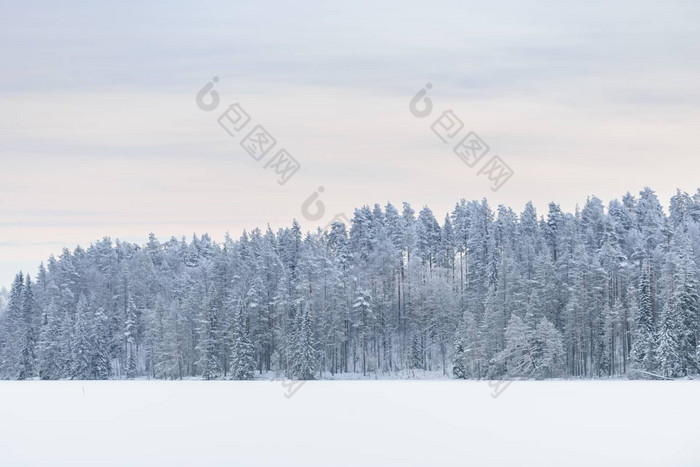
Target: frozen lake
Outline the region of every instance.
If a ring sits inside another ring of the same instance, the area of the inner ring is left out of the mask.
[[[443,381],[321,381],[285,388],[280,381],[231,382],[177,381],[0,382],[0,465],[103,465],[354,466],[437,466],[452,465],[499,466],[700,466],[700,381],[577,381],[515,382],[507,387],[490,387],[487,382]]]

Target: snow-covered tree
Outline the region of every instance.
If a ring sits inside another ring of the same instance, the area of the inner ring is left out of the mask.
[[[16,275],[10,290],[10,296],[6,311],[0,319],[0,340],[2,343],[0,358],[1,369],[0,374],[4,379],[15,379],[19,378],[22,371],[22,351],[25,347],[26,339],[26,324],[23,316],[24,274],[21,272]]]
[[[417,213],[408,203],[361,206],[348,224],[338,215],[327,230],[303,233],[298,221],[277,230],[256,228],[219,243],[207,235],[163,241],[150,234],[145,246],[106,238],[84,248],[66,249],[40,267],[35,281],[19,273],[8,291],[0,292],[0,378],[251,378],[255,371],[281,373],[301,380],[345,373],[405,376],[420,370],[463,378],[492,378],[606,377],[626,374],[676,378],[699,375],[700,302],[698,280],[700,264],[700,191],[691,196],[679,190],[672,198],[666,215],[654,191],[646,187],[637,197],[628,193],[606,205],[593,195],[571,213],[552,202],[542,217],[530,202],[519,212],[501,204],[494,212],[486,200],[459,200],[451,212],[434,213],[426,206]]]
[[[110,339],[109,320],[103,308],[99,307],[95,312],[93,316],[91,328],[92,343],[91,352],[91,377],[98,380],[109,379],[111,375],[111,371],[109,343]]]
[[[254,379],[255,365],[253,347],[250,341],[248,332],[242,310],[240,309],[236,312],[232,327],[231,370],[231,378],[237,380],[250,380]]]
[[[565,368],[565,355],[561,333],[555,327],[550,321],[543,317],[537,325],[532,336],[533,343],[532,347],[533,353],[534,370],[531,376],[540,379],[562,376]]]
[[[124,329],[124,337],[126,345],[126,374],[127,378],[134,378],[137,374],[137,347],[136,343],[137,329],[137,311],[133,300],[130,296],[127,303],[126,315]]]
[[[644,371],[649,372],[654,371],[656,365],[654,351],[656,344],[656,330],[651,301],[651,276],[649,260],[643,262],[638,289],[638,303],[636,321],[636,327],[632,349],[632,355],[638,368]]]
[[[62,320],[57,308],[53,300],[51,300],[48,305],[46,311],[46,323],[42,327],[38,345],[39,349],[39,360],[40,364],[39,373],[41,379],[50,380],[60,379],[65,373],[63,366],[64,362],[62,355],[63,348],[61,344],[62,334]]]
[[[22,305],[21,326],[22,330],[21,341],[20,369],[18,379],[30,379],[36,376],[36,368],[37,364],[36,359],[36,341],[35,318],[36,314],[32,282],[28,274],[26,278],[22,300]]]
[[[311,313],[305,309],[299,313],[297,317],[294,335],[293,359],[290,376],[294,379],[303,380],[311,380],[315,379],[316,361],[313,332],[313,323]]]
[[[93,363],[94,365],[94,338],[92,332],[92,319],[85,295],[81,295],[77,305],[71,348],[72,353],[71,358],[71,368],[70,373],[72,379],[84,380],[91,379],[94,374]]]

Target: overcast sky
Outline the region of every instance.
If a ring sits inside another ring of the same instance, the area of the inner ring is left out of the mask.
[[[478,199],[486,196],[493,207],[503,203],[519,211],[531,199],[542,213],[551,199],[569,211],[593,193],[606,201],[651,185],[665,204],[677,187],[692,193],[698,188],[700,103],[700,5],[697,1],[539,2],[348,1],[344,2],[239,2],[227,1],[204,2],[109,2],[3,2],[0,30],[0,283],[7,286],[18,269],[35,274],[38,263],[65,246],[85,245],[104,236],[142,242],[151,231],[161,238],[208,232],[217,240],[227,231],[237,237],[244,228],[287,225],[296,216],[307,230],[327,224],[334,215],[366,203],[410,201],[416,209],[428,204],[441,220],[459,198]],[[260,124],[302,164],[299,172],[281,187],[263,161],[257,162],[217,124],[217,117],[236,101],[252,116],[251,125]],[[464,132],[475,131],[515,172],[496,193],[485,177],[463,163],[429,128],[440,112],[450,109],[464,122]],[[420,120],[408,111],[409,100],[430,81],[434,113]],[[301,217],[300,204],[322,185],[326,215],[313,223]],[[194,95],[216,75],[221,106],[207,113],[197,107]]]

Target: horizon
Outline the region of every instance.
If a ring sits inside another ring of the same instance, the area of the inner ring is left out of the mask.
[[[228,229],[224,233],[207,231],[176,234],[167,234],[159,235],[152,231],[140,236],[125,238],[107,235],[71,245],[56,246],[46,257],[31,265],[27,261],[27,266],[13,271],[8,268],[5,272],[0,266],[0,290],[4,289],[9,290],[14,279],[18,273],[29,274],[34,280],[41,265],[45,265],[50,257],[57,257],[62,253],[62,249],[67,248],[72,254],[78,247],[86,249],[105,238],[108,238],[114,242],[120,241],[142,246],[146,244],[151,233],[159,242],[164,243],[173,238],[177,240],[185,239],[189,245],[193,236],[201,237],[208,234],[214,243],[221,244],[227,234],[237,241],[245,232],[249,233],[258,228],[264,232],[268,225],[275,234],[281,229],[289,228],[294,220],[298,221],[304,234],[313,234],[327,226],[301,219],[297,216],[290,219],[286,224],[276,225],[267,224],[258,226],[244,227],[235,233]],[[609,203],[615,200],[621,201],[622,197],[629,194],[638,199],[639,191],[649,187],[656,195],[666,216],[672,195],[664,200],[653,187],[647,186],[636,192],[628,191],[624,194],[607,200],[599,197],[594,194],[589,194],[585,200],[596,197],[602,201],[605,214],[607,213]],[[445,215],[452,215],[454,207],[444,213],[435,211],[430,205],[409,203],[416,212],[416,216],[424,205],[431,209],[442,227]],[[563,208],[560,203],[552,201],[561,207],[563,213],[575,215],[575,209],[581,209],[586,201],[575,203],[573,209]],[[533,203],[539,220],[546,216],[548,206],[538,206]],[[352,211],[346,213],[349,223],[346,227],[350,228],[354,210],[363,206],[373,207],[375,203],[367,203],[360,206],[355,206]],[[527,203],[533,202],[526,200],[519,209],[513,206],[504,205],[508,208],[512,209],[519,217]],[[674,194],[679,190],[692,196],[700,192],[700,186],[695,191],[676,189]],[[497,209],[499,205],[494,205],[484,196],[494,214],[497,215]],[[390,202],[400,211],[403,202]],[[460,198],[452,206],[464,199],[468,201],[481,201],[481,199],[472,199]],[[384,209],[387,203],[377,203]],[[5,283],[1,282],[4,277]],[[33,268],[30,273],[29,268]]]

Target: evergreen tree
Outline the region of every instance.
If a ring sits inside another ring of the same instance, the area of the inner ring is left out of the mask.
[[[668,377],[676,376],[681,373],[681,357],[678,352],[679,344],[677,340],[678,332],[676,326],[678,322],[678,318],[670,307],[666,305],[663,311],[657,339],[656,340],[656,352],[655,356],[658,367],[663,376]]]
[[[60,339],[59,337],[61,362],[60,366],[61,372],[61,378],[66,379],[72,379],[72,359],[73,355],[72,346],[73,342],[74,322],[72,312],[66,307],[62,317],[60,329]]]
[[[137,348],[136,344],[137,324],[137,311],[133,300],[130,296],[128,300],[127,305],[124,332],[124,337],[126,345],[126,377],[131,379],[137,375]]]
[[[22,351],[25,347],[26,337],[26,328],[23,316],[24,276],[21,272],[16,275],[11,288],[7,309],[3,317],[0,329],[3,345],[0,357],[1,369],[0,375],[6,379],[18,379],[22,370]]]
[[[455,343],[455,353],[453,359],[453,377],[457,379],[468,379],[468,374],[466,366],[466,354],[464,346],[462,340],[458,337]]]
[[[365,374],[368,369],[368,357],[371,335],[371,330],[375,323],[375,314],[372,305],[372,299],[368,292],[361,288],[357,288],[355,299],[353,306],[355,316],[354,327],[358,337],[361,356],[361,363],[362,373]]]
[[[71,378],[81,380],[91,379],[94,375],[93,362],[94,364],[92,326],[90,313],[86,297],[81,294],[77,306],[71,349],[72,353],[71,358]]]
[[[533,335],[533,350],[534,370],[532,376],[538,379],[557,377],[562,375],[565,367],[565,353],[561,333],[557,330],[553,324],[543,317],[537,325]]]
[[[455,345],[455,354],[453,358],[453,377],[460,379],[480,379],[482,376],[482,370],[485,366],[482,347],[476,320],[472,313],[465,311],[457,330]]]
[[[654,349],[656,341],[656,330],[651,302],[651,294],[650,267],[648,259],[643,263],[638,290],[638,305],[636,321],[636,328],[632,350],[632,355],[639,369],[649,372],[653,371],[655,367]]]
[[[91,328],[91,334],[94,340],[91,355],[92,359],[91,364],[92,372],[91,377],[100,380],[105,380],[110,378],[111,374],[111,369],[109,344],[110,340],[109,325],[109,320],[102,307],[95,311],[93,319],[93,324]]]
[[[534,373],[535,367],[533,342],[532,341],[532,332],[524,321],[517,315],[513,315],[510,319],[506,328],[505,333],[506,344],[504,350],[499,353],[495,358],[497,365],[506,368],[506,373],[508,377],[530,377]]]
[[[294,379],[303,380],[311,380],[315,379],[316,363],[316,358],[314,344],[313,327],[312,316],[308,310],[303,310],[297,317],[297,322],[294,343],[293,353],[292,372],[290,376]]]
[[[64,361],[62,357],[62,348],[61,344],[62,332],[62,319],[53,300],[51,300],[48,305],[46,310],[47,322],[42,328],[39,341],[39,372],[41,379],[48,380],[53,380],[60,379],[64,375],[63,367]]]
[[[234,380],[254,380],[255,364],[253,348],[248,336],[248,332],[243,315],[242,310],[239,309],[235,314],[233,326],[232,339],[231,376]]]
[[[424,348],[423,341],[418,333],[414,333],[413,338],[411,344],[409,364],[409,368],[414,369],[425,369],[425,353]]]
[[[214,300],[209,300],[208,304],[204,307],[202,323],[203,329],[200,344],[202,351],[202,361],[203,375],[204,379],[215,379],[222,375],[222,365],[219,354],[221,343],[221,332],[219,322],[219,310]]]
[[[682,228],[674,239],[673,249],[675,253],[672,257],[678,261],[674,279],[675,287],[671,304],[677,307],[680,323],[678,340],[682,374],[696,373],[700,370],[698,366],[697,351],[698,342],[697,336],[700,308],[700,300],[698,288],[697,268],[691,243],[686,228]]]
[[[24,290],[22,308],[21,327],[22,331],[20,371],[18,377],[19,380],[35,378],[37,372],[36,367],[36,339],[34,318],[36,314],[32,283],[29,275],[27,275]]]

